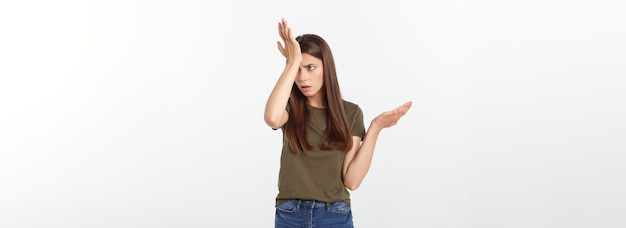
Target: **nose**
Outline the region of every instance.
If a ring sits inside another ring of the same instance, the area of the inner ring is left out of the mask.
[[[304,82],[308,80],[308,74],[304,71],[300,70],[297,75],[296,78],[299,82]]]

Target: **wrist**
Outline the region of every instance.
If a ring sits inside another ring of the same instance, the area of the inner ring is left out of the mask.
[[[290,71],[294,70],[297,71],[299,67],[299,64],[298,64],[287,62],[286,66],[285,64],[285,69],[286,71]]]
[[[368,129],[368,133],[371,132],[379,132],[384,128],[380,126],[377,122],[373,121],[372,121],[369,128]]]
[[[294,60],[287,60],[286,62],[286,66],[289,67],[294,67],[298,68],[301,63],[301,59],[300,61]]]

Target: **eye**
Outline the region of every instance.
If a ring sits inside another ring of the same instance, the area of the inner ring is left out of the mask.
[[[306,66],[307,70],[311,71],[316,69],[316,66],[314,65],[308,65]]]

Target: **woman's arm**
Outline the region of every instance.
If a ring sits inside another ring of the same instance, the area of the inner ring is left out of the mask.
[[[278,48],[282,55],[287,59],[287,63],[283,71],[268,98],[265,109],[264,118],[265,122],[271,127],[276,129],[281,127],[288,121],[288,114],[286,110],[286,107],[294,81],[297,75],[302,59],[299,43],[295,39],[293,33],[286,20],[282,19],[278,26],[279,34],[285,45],[284,49],[279,41],[277,42]]]
[[[288,114],[286,110],[286,106],[289,99],[290,94],[295,77],[298,71],[298,66],[293,66],[288,63],[273,89],[268,99],[266,104],[264,118],[266,123],[272,128],[276,129],[281,127],[287,122],[288,118]]]
[[[407,113],[413,102],[408,102],[391,111],[385,112],[373,119],[362,143],[361,142],[361,138],[356,136],[353,137],[353,146],[347,153],[343,165],[343,178],[344,186],[351,190],[355,190],[360,186],[370,167],[374,151],[378,137],[383,128],[391,127],[397,124],[398,120]]]

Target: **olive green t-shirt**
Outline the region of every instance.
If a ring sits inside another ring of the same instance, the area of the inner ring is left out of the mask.
[[[344,159],[346,152],[339,150],[322,150],[318,147],[323,143],[321,137],[327,125],[327,109],[317,108],[307,105],[310,116],[310,122],[307,133],[307,140],[312,147],[311,151],[296,154],[292,151],[283,129],[283,146],[282,151],[278,185],[279,191],[276,201],[276,205],[291,199],[314,200],[322,202],[334,202],[343,201],[350,203],[350,195],[343,183],[342,176],[342,168]],[[348,121],[351,128],[352,135],[364,138],[365,132],[362,110],[355,104],[344,100],[344,105]]]

